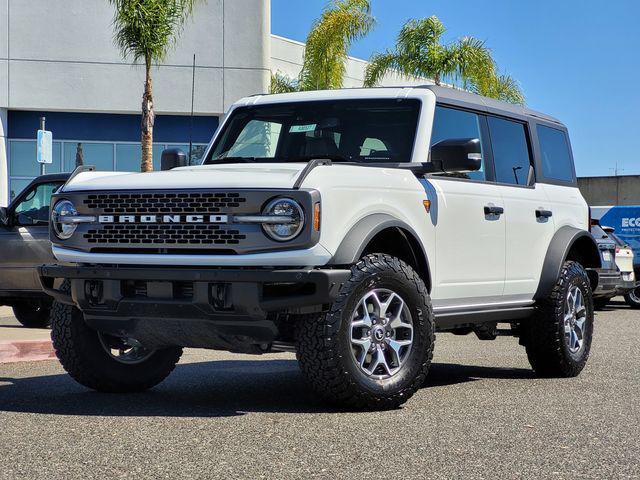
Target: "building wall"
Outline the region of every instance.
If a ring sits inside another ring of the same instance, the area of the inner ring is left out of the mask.
[[[285,75],[290,78],[297,78],[302,68],[304,51],[304,43],[285,38],[275,35],[271,35],[271,72]],[[363,86],[365,71],[368,61],[352,57],[349,57],[346,64],[346,75],[344,81],[344,88],[355,88]],[[380,86],[406,86],[432,84],[433,82],[423,79],[406,79],[394,73],[390,73],[385,75],[381,82]]]
[[[5,66],[5,74],[0,76],[5,86],[6,97],[0,105],[13,109],[60,110],[65,111],[138,112],[144,77],[142,65],[133,66],[130,59],[124,61],[114,45],[112,25],[113,7],[105,0],[0,0],[0,25],[9,25],[0,44],[0,58]],[[230,103],[239,96],[264,91],[268,87],[270,36],[269,0],[209,0],[198,5],[192,18],[188,21],[176,47],[154,72],[155,103],[158,113],[184,114],[190,111],[191,97],[192,56],[196,54],[195,112],[199,114],[221,115]]]
[[[113,114],[137,115],[140,109],[145,69],[140,65],[133,65],[131,59],[124,60],[114,44],[112,27],[113,7],[105,0],[0,0],[0,137],[0,205],[6,204],[9,195],[7,191],[8,175],[19,189],[37,169],[31,163],[31,144],[17,144],[28,139],[5,140],[6,133],[11,131],[7,111],[35,111],[52,116],[51,112],[79,112],[93,115],[96,124],[118,120]],[[268,91],[270,72],[270,0],[208,0],[197,5],[193,16],[188,20],[180,39],[162,64],[153,68],[155,110],[158,115],[189,115],[191,106],[192,60],[195,52],[196,58],[194,111],[196,115],[217,118],[238,98]],[[83,141],[87,152],[106,150],[106,146],[96,143],[101,139],[84,137],[60,138],[54,130],[54,140]],[[184,120],[181,143],[188,142],[188,119]],[[29,163],[28,168],[11,168],[16,163]],[[122,121],[120,126],[131,125],[130,118]],[[38,125],[33,124],[33,139]],[[158,147],[168,146],[163,140]],[[16,154],[9,160],[12,150]],[[21,171],[19,176],[11,170]]]
[[[578,184],[582,194],[589,205],[596,206],[635,205],[640,205],[640,175],[627,175],[623,176],[587,177],[578,178]]]

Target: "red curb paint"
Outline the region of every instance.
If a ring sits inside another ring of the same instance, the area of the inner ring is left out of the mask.
[[[38,340],[34,341],[16,341],[0,342],[0,363],[6,363],[47,360],[55,358],[55,353],[51,341],[47,340]]]

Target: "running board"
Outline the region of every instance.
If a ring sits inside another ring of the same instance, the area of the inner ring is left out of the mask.
[[[484,309],[466,310],[444,311],[434,311],[436,330],[443,331],[490,322],[508,322],[530,318],[535,311],[535,307],[531,306]]]

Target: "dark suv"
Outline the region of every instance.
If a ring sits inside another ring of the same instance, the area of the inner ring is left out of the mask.
[[[49,315],[52,299],[42,292],[35,266],[54,261],[49,240],[49,211],[52,194],[69,179],[69,174],[52,174],[41,176],[33,180],[11,203],[8,207],[0,207],[0,268],[2,272],[0,276],[0,305],[12,306],[15,316],[21,324],[27,327],[43,327],[49,325]]]

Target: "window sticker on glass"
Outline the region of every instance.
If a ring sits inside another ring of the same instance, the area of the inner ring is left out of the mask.
[[[302,133],[306,132],[315,131],[316,127],[316,124],[308,124],[304,125],[292,125],[290,128],[289,132],[292,133]]]

